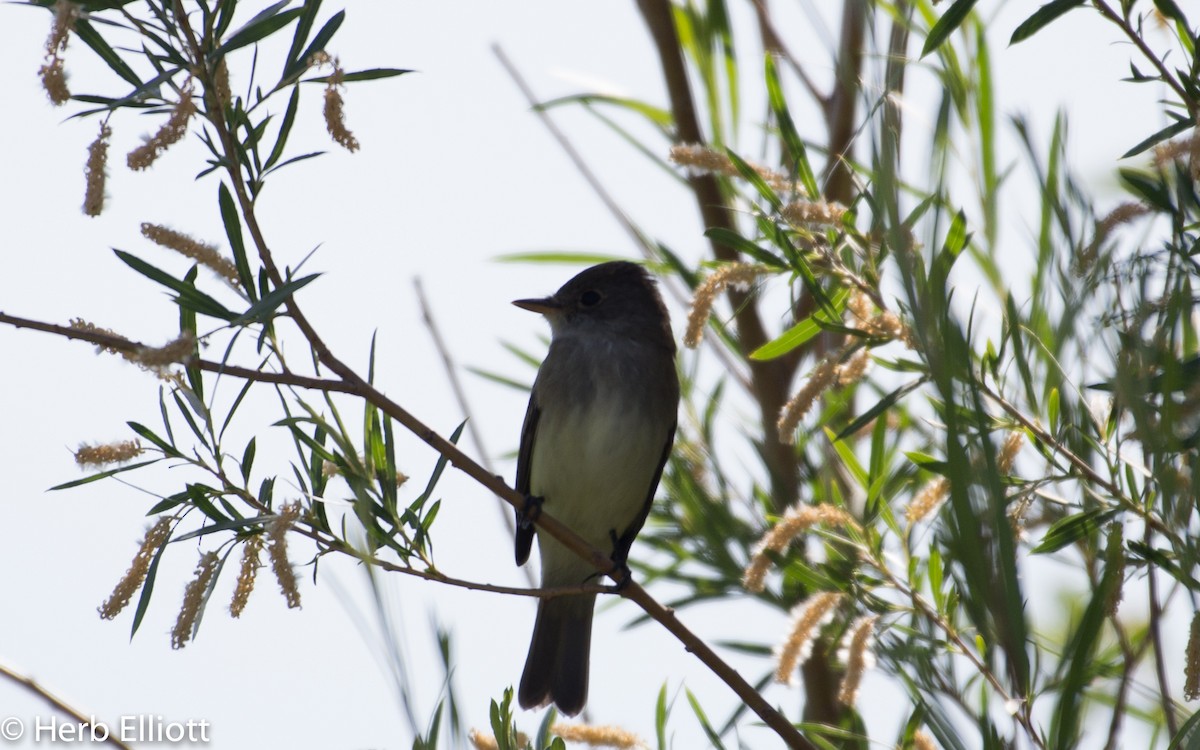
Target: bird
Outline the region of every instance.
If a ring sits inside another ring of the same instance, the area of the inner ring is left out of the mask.
[[[626,561],[633,541],[644,524],[674,440],[680,391],[675,364],[675,345],[667,310],[652,278],[639,264],[617,260],[585,269],[547,298],[514,300],[516,306],[544,315],[551,327],[551,344],[533,385],[523,425],[517,462],[516,489],[526,497],[525,508],[517,512],[515,555],[518,566],[528,561],[535,533],[539,541],[542,588],[581,585],[598,574],[593,565],[532,524],[542,508],[596,548],[611,552],[613,563],[628,572]],[[595,593],[540,598],[532,637],[518,691],[518,703],[526,709],[554,704],[563,715],[578,715],[587,701],[591,636]]]

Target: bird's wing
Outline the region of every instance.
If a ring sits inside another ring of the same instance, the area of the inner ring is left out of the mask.
[[[516,480],[516,490],[528,497],[531,493],[532,451],[541,410],[537,405],[536,393],[531,393],[521,435],[518,457]],[[516,511],[515,556],[518,565],[523,565],[529,557],[535,532],[533,525],[529,524],[523,526],[520,511]]]

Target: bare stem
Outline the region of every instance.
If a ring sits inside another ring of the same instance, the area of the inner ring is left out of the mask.
[[[19,673],[0,663],[0,675],[18,684],[44,701],[60,712],[70,716],[81,725],[94,726],[94,720],[68,704],[50,692],[31,677]],[[104,741],[123,750],[131,750],[130,746],[120,741],[114,733],[110,731],[106,734]]]

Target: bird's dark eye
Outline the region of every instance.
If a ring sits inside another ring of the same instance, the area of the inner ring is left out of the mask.
[[[602,296],[598,291],[592,290],[588,290],[581,295],[580,302],[585,307],[591,307],[596,305],[601,301]]]

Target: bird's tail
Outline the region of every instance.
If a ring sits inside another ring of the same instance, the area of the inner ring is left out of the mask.
[[[518,693],[519,704],[526,709],[554,703],[561,713],[571,716],[578,714],[586,703],[588,687],[590,646],[595,594],[574,596],[563,596],[539,601],[535,627]]]

